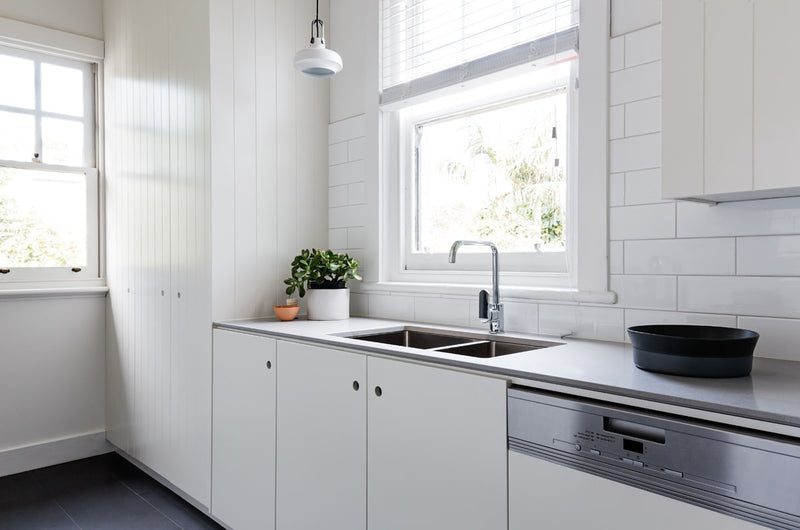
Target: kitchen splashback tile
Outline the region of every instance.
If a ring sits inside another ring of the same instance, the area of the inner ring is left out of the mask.
[[[369,294],[369,316],[375,318],[381,318],[406,321],[414,321],[414,297],[389,294]]]
[[[660,133],[655,133],[609,141],[609,171],[613,173],[661,167],[661,158]]]
[[[625,41],[623,36],[610,39],[609,44],[609,67],[611,72],[622,70],[625,66]]]
[[[468,299],[439,298],[435,297],[414,297],[414,320],[418,322],[427,322],[439,324],[447,324],[461,326],[469,326],[469,310],[470,304]]]
[[[340,164],[348,161],[348,147],[347,142],[341,142],[335,144],[329,145],[328,158],[328,165],[331,166]]]
[[[340,186],[328,187],[328,204],[329,208],[344,206],[348,204],[348,186],[344,185]]]
[[[369,315],[369,304],[370,296],[366,294],[351,292],[350,297],[350,312],[351,316],[368,317]]]
[[[609,96],[611,105],[616,105],[654,97],[661,95],[661,63],[658,61],[617,71],[610,74]]]
[[[611,35],[615,36],[628,33],[660,22],[661,18],[661,0],[614,0],[611,4]]]
[[[600,307],[567,305],[539,304],[539,332],[544,335],[560,337],[566,335],[575,338],[581,338],[611,341],[622,341],[624,330],[624,314],[623,309]]]
[[[625,137],[625,105],[616,105],[609,108],[609,139],[613,140]]]
[[[746,236],[757,235],[800,234],[800,198],[789,198],[723,203],[713,206],[683,201],[678,202],[677,217],[677,237]]]
[[[663,200],[661,197],[661,172],[659,168],[644,170],[627,172],[625,178],[625,205],[653,204],[657,203],[674,202],[669,200]]]
[[[735,275],[735,240],[731,238],[713,238],[711,239],[691,239],[626,241],[625,245],[624,260],[624,269],[627,274],[675,274],[698,275]]]
[[[336,229],[329,229],[328,234],[328,244],[329,248],[334,249],[344,249],[348,248],[347,228],[338,228]]]
[[[736,317],[732,315],[720,315],[701,313],[686,313],[671,311],[662,311],[631,309],[625,309],[625,328],[633,326],[659,324],[679,324],[702,325],[729,327],[736,327]],[[625,337],[626,342],[631,342],[626,332]]]
[[[661,128],[661,97],[656,97],[635,102],[629,103],[625,105],[625,136],[629,137],[653,133],[660,132]]]
[[[800,318],[800,278],[770,277],[741,277],[687,276],[678,278],[678,310],[753,316]]]
[[[737,238],[737,275],[786,276],[795,276],[800,275],[800,236],[793,235],[791,236],[773,236]]]
[[[675,237],[675,205],[671,203],[618,207],[611,207],[609,210],[610,240],[651,239],[663,239]]]
[[[755,355],[761,357],[766,357],[800,362],[800,344],[798,340],[800,336],[800,320],[752,317],[743,316],[738,318],[738,327],[758,332],[760,336],[756,346]]]
[[[329,124],[328,143],[333,144],[356,138],[365,136],[366,132],[366,115],[362,114],[357,116]]]
[[[626,68],[661,60],[661,26],[658,24],[625,35],[625,66]]]
[[[609,274],[622,274],[624,271],[624,243],[621,241],[611,241],[609,244]]]
[[[624,188],[625,174],[623,173],[614,173],[609,176],[609,206],[624,206],[625,204]]]
[[[677,305],[676,294],[676,276],[671,276],[627,275],[611,275],[610,289],[618,294],[618,306],[629,308],[675,310]]]
[[[361,138],[356,138],[347,142],[347,146],[348,158],[349,161],[362,160],[365,158],[366,150],[366,137],[359,137]]]
[[[363,160],[355,161],[332,166],[329,167],[329,186],[337,186],[357,182],[361,182],[365,180],[365,164]]]
[[[365,225],[366,214],[364,205],[353,205],[329,209],[329,228],[335,228],[356,227]]]

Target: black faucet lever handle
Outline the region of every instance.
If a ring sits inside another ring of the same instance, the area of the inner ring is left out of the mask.
[[[481,290],[479,294],[479,319],[486,321],[490,317],[488,316],[489,298],[489,293],[485,290]]]

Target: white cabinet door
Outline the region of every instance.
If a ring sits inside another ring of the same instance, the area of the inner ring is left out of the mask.
[[[278,412],[277,423],[277,530],[353,530],[366,529],[366,355],[289,342],[278,341],[278,353],[280,369],[277,393]]]
[[[737,530],[755,530],[763,527],[709,510],[540,459],[508,451],[509,481],[509,530],[572,530],[582,528],[625,530],[703,530],[714,529]]]
[[[386,359],[369,357],[368,362],[368,530],[499,530],[507,527],[507,488],[506,381]]]
[[[213,333],[213,446],[212,469],[212,514],[231,528],[238,530],[267,530],[275,528],[275,434],[276,412],[276,340],[265,337],[217,329]]]

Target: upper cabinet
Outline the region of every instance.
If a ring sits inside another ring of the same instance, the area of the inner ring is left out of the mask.
[[[662,2],[662,192],[663,198],[704,200],[715,202],[791,196],[800,195],[800,104],[800,33],[793,26],[800,16],[800,3],[795,0],[671,0]]]

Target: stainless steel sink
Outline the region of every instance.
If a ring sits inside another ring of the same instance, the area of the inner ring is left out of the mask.
[[[513,337],[504,337],[474,332],[447,330],[409,326],[399,329],[366,332],[361,334],[348,335],[348,338],[384,344],[436,351],[473,357],[488,358],[534,350],[559,345],[563,343]]]

